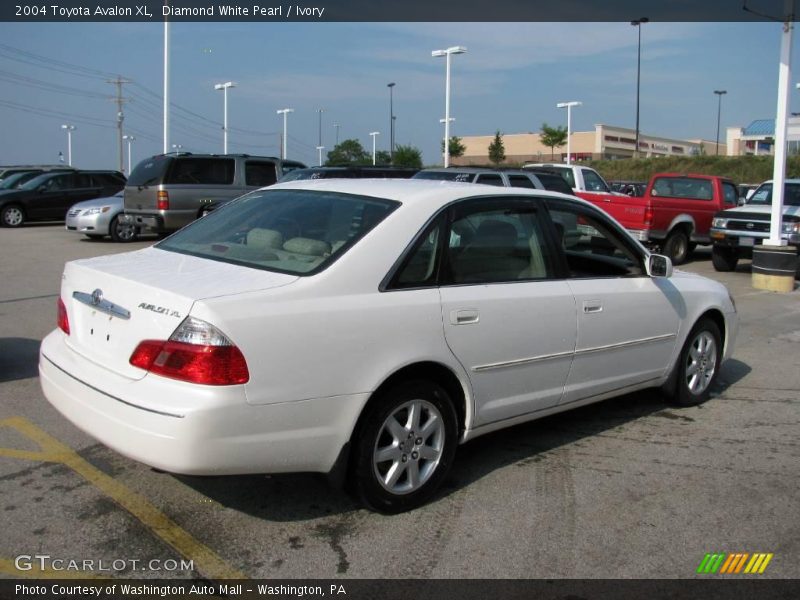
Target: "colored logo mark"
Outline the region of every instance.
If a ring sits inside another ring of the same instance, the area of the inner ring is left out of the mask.
[[[773,553],[707,553],[701,562],[696,572],[699,574],[763,574],[769,563],[773,557]]]

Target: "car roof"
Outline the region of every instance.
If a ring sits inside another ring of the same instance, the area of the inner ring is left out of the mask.
[[[572,196],[545,190],[525,188],[501,187],[479,184],[418,179],[308,179],[276,184],[262,189],[263,190],[298,189],[335,192],[374,197],[398,201],[404,204],[413,205],[425,204],[433,208],[438,208],[456,200],[484,196],[524,196],[560,198],[568,198],[572,201],[589,204]]]

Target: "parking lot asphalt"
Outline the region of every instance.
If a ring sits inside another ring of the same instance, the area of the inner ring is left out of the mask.
[[[709,403],[691,408],[668,407],[655,391],[640,392],[482,437],[460,448],[452,474],[436,500],[416,511],[389,517],[367,512],[317,475],[192,478],[160,473],[113,453],[72,426],[43,397],[36,375],[39,341],[54,328],[61,271],[66,260],[138,249],[153,240],[124,245],[83,239],[55,224],[0,230],[0,510],[4,530],[0,538],[0,577],[78,575],[55,568],[52,560],[94,561],[88,573],[101,577],[414,578],[692,578],[707,552],[773,553],[773,558],[760,578],[800,578],[800,445],[797,434],[800,423],[800,291],[780,295],[752,289],[748,263],[728,274],[714,273],[707,248],[698,250],[684,269],[718,279],[732,290],[742,324],[734,357],[723,367],[718,388]],[[18,557],[50,555],[37,562]]]

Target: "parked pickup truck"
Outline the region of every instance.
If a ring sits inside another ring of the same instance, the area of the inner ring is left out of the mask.
[[[530,163],[523,165],[523,169],[544,170],[557,173],[565,179],[575,195],[583,199],[596,203],[605,202],[607,198],[625,195],[612,191],[608,184],[596,170],[583,165],[568,165],[556,163]]]
[[[639,240],[646,245],[659,247],[661,253],[669,256],[676,265],[685,262],[689,254],[697,244],[711,244],[710,231],[712,217],[722,209],[737,207],[738,192],[734,183],[721,177],[696,174],[660,173],[651,177],[643,197],[609,196],[599,201],[590,200],[615,218]]]
[[[759,186],[750,196],[747,204],[717,213],[713,219],[710,235],[713,241],[712,264],[717,271],[731,271],[735,269],[740,258],[752,258],[753,247],[762,244],[769,236],[773,185],[770,180]],[[781,238],[790,244],[800,246],[800,179],[789,179],[785,181],[781,233]]]

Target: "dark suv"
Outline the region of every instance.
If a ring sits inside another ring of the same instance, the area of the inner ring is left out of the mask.
[[[124,203],[125,220],[138,227],[145,227],[158,232],[167,232],[177,230],[217,207],[249,191],[276,183],[279,178],[291,170],[306,167],[302,163],[277,158],[245,155],[203,155],[187,153],[174,153],[153,156],[140,162],[132,172],[125,188]]]
[[[57,220],[63,221],[69,208],[77,202],[112,195],[122,190],[125,185],[125,178],[119,171],[102,171],[71,170],[45,172],[33,178],[14,189],[0,191],[0,223],[6,227],[17,227],[28,221]]]

